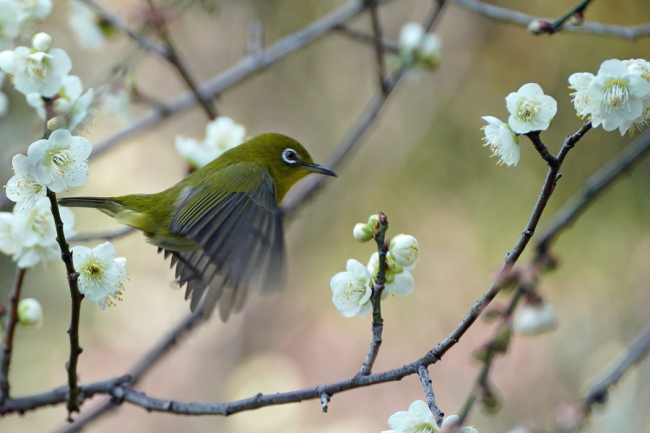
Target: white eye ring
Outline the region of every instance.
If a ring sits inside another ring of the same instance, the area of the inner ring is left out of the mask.
[[[292,149],[288,148],[283,150],[282,154],[282,158],[286,163],[291,164],[296,164],[298,161],[298,156],[296,151]]]

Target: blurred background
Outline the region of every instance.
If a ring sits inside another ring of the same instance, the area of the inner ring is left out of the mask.
[[[572,106],[567,77],[574,72],[596,72],[604,59],[650,58],[650,38],[634,41],[562,32],[552,37],[534,37],[518,26],[495,22],[449,3],[435,31],[443,40],[443,62],[438,70],[401,81],[362,144],[316,197],[286,223],[289,260],[288,287],[271,297],[252,296],[243,312],[224,324],[215,317],[196,331],[149,372],[138,388],[152,396],[202,402],[222,401],[313,386],[348,378],[358,371],[371,342],[370,317],[345,319],[332,304],[329,279],[352,257],[366,264],[374,245],[356,243],[351,228],[381,209],[390,219],[389,238],[401,232],[417,237],[422,259],[413,273],[417,285],[412,295],[383,302],[384,342],[373,371],[391,369],[416,360],[447,336],[489,285],[496,271],[526,225],[547,168],[528,140],[521,139],[522,157],[517,167],[497,166],[482,142],[483,114],[507,119],[504,97],[527,82],[537,82],[558,101],[558,114],[543,139],[553,153],[581,124]],[[494,417],[475,410],[469,420],[482,432],[504,432],[518,424],[548,428],[558,403],[583,396],[593,376],[609,362],[650,318],[650,161],[645,161],[598,200],[555,245],[561,267],[542,278],[539,291],[557,308],[561,326],[551,334],[514,340],[507,356],[498,358],[491,379],[503,399],[503,410]],[[246,127],[248,135],[278,131],[300,140],[318,162],[324,161],[377,88],[373,48],[333,32],[224,93],[217,101],[220,112]],[[114,242],[119,256],[126,256],[129,275],[123,302],[104,311],[91,302],[83,304],[79,372],[82,383],[122,375],[189,311],[181,290],[174,286],[169,264],[137,233]],[[94,432],[310,432],[321,433],[376,432],[388,429],[387,418],[425,396],[418,377],[335,395],[325,415],[318,401],[263,409],[230,417],[185,417],[151,413],[127,404],[87,428]],[[171,32],[198,79],[204,81],[234,64],[245,53],[249,23],[260,20],[267,45],[346,3],[342,0],[220,0],[211,14],[196,5],[170,24]],[[92,161],[90,181],[69,195],[113,195],[160,192],[181,179],[187,169],[173,146],[176,134],[202,139],[207,119],[198,105],[131,139]],[[44,307],[44,326],[35,331],[17,330],[11,373],[13,396],[41,392],[65,384],[68,349],[69,296],[63,264],[57,262],[28,272],[22,296],[38,298]],[[589,432],[650,432],[650,361],[636,367],[611,394],[610,402],[594,415]],[[438,403],[445,414],[457,413],[472,386],[480,367],[470,352],[491,335],[491,326],[479,321],[430,373]],[[67,26],[68,2],[56,1],[51,15],[40,28],[72,56],[73,70],[88,88],[105,82],[132,42],[119,36],[98,52],[84,51]],[[588,178],[631,140],[596,128],[567,156],[562,178],[542,219],[541,226]],[[11,110],[0,122],[0,177],[4,183],[12,176],[10,158],[41,136],[41,122],[19,93],[5,83]],[[186,90],[173,68],[152,54],[136,62],[135,74],[140,90],[164,102]],[[650,3],[640,0],[592,3],[586,20],[628,25],[650,22]],[[410,21],[421,22],[432,2],[424,0],[395,0],[379,8],[387,40],[397,40],[401,26]],[[66,411],[62,405],[0,420],[0,431],[49,431],[64,423]],[[535,16],[556,17],[573,4],[574,0],[492,1]],[[75,209],[78,233],[116,229],[118,225],[97,211]],[[86,136],[93,144],[129,123],[99,112]],[[102,2],[134,28],[146,7],[143,1]],[[14,263],[5,256],[0,257],[0,299],[5,299],[13,277]],[[364,13],[351,23],[369,30],[370,17]],[[84,404],[82,413],[102,402],[98,396]],[[134,118],[147,107],[134,107]]]

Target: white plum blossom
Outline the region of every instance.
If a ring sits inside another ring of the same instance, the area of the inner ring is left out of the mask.
[[[417,241],[413,236],[401,234],[391,240],[388,253],[394,261],[405,269],[409,271],[413,270],[419,258],[419,245]]]
[[[35,177],[37,181],[41,182],[55,192],[63,192],[69,186],[82,186],[88,178],[89,174],[87,159],[92,149],[91,143],[86,138],[71,135],[69,131],[64,129],[60,129],[53,132],[48,139],[42,139],[32,143],[28,149],[27,157],[31,166],[35,168]]]
[[[409,270],[396,263],[391,255],[388,253],[386,263],[385,276],[386,280],[381,298],[386,299],[390,294],[402,296],[406,296],[412,293],[414,289],[414,279]],[[367,266],[368,270],[374,279],[379,270],[379,256],[377,251],[371,257]]]
[[[17,310],[18,316],[18,321],[23,327],[35,329],[40,327],[42,323],[42,308],[40,303],[36,299],[30,298],[20,300]]]
[[[0,69],[13,76],[13,82],[15,89],[26,95],[36,92],[45,97],[50,97],[56,94],[61,86],[61,79],[68,74],[72,66],[70,58],[66,52],[58,48],[53,48],[41,51],[34,47],[30,48],[22,46],[10,51],[4,51],[0,53]],[[47,35],[39,34],[33,38],[37,45],[46,46],[41,43]]]
[[[519,91],[510,93],[506,98],[506,103],[510,116],[507,122],[514,133],[521,134],[526,134],[533,131],[545,131],[549,126],[551,121],[557,113],[557,102],[551,96],[545,95],[540,85],[536,83],[529,83],[520,87]]]
[[[13,213],[9,212],[0,212],[0,252],[6,255],[13,255],[20,247],[21,243],[20,234],[18,231],[18,227],[15,223],[16,219]]]
[[[102,309],[113,304],[112,299],[121,300],[121,296],[124,289],[123,282],[127,277],[126,268],[126,259],[122,257],[117,258],[114,246],[108,241],[92,249],[84,246],[76,246],[72,248],[74,268],[79,274],[78,282],[79,290],[89,301],[97,302]]]
[[[367,268],[357,261],[353,259],[349,259],[346,267],[347,271],[339,273],[333,276],[330,282],[330,286],[333,293],[332,300],[340,313],[346,317],[352,317],[356,315],[362,317],[366,315],[371,311],[372,307],[370,300],[372,293],[372,280],[371,275]]]
[[[12,159],[12,167],[15,174],[8,182],[6,188],[7,197],[11,200],[17,203],[16,207],[17,211],[23,211],[31,209],[37,200],[46,196],[46,188],[44,184],[36,180],[34,167],[30,164],[26,156],[19,154]]]
[[[206,128],[206,137],[205,142],[215,148],[223,152],[235,147],[244,141],[246,133],[245,127],[236,123],[230,117],[221,116],[209,123]]]
[[[19,24],[19,34],[23,37],[29,37],[33,31],[33,29],[45,19],[50,13],[52,8],[52,4],[51,0],[14,0],[14,2],[17,6],[18,10],[17,20]]]
[[[18,9],[14,0],[0,0],[0,50],[5,50],[13,48],[12,39],[18,35],[19,28],[18,15]]]
[[[89,6],[78,0],[74,0],[69,3],[68,24],[74,33],[79,44],[84,48],[91,50],[99,50],[104,46],[105,40],[105,35],[101,25],[101,19]]]
[[[589,116],[591,118],[595,116],[598,120],[601,113],[591,113],[591,102],[588,88],[595,76],[590,73],[585,72],[583,73],[574,73],[569,78],[570,87],[576,91],[571,94],[573,97],[573,103],[578,116],[582,118]]]
[[[382,433],[435,433],[440,432],[479,433],[474,427],[457,427],[459,419],[458,415],[451,415],[444,420],[441,427],[438,426],[428,405],[423,400],[416,400],[409,406],[408,411],[401,411],[394,414],[388,419],[388,423],[392,430],[383,431]]]
[[[67,129],[73,134],[79,133],[85,130],[90,123],[90,120],[96,112],[95,108],[91,106],[94,95],[94,91],[91,87],[82,97],[83,88],[80,79],[76,76],[67,76],[62,78],[62,85],[58,93],[59,97],[55,101],[53,105],[53,110],[61,120],[59,128]]]
[[[589,110],[592,116],[592,125],[596,127],[602,124],[603,130],[612,131],[618,128],[622,136],[644,113],[644,101],[650,94],[650,83],[640,75],[631,72],[626,64],[617,59],[603,61],[598,72],[591,82],[588,89],[589,99]],[[599,114],[599,117],[594,116],[594,113]]]
[[[405,64],[411,64],[428,68],[435,68],[440,64],[441,58],[441,43],[439,37],[432,34],[426,33],[424,28],[419,24],[415,23],[406,23],[403,27],[400,33],[399,45],[400,49],[400,56]]]
[[[33,267],[40,262],[46,262],[60,258],[60,250],[56,238],[56,229],[51,211],[50,203],[47,198],[40,198],[31,209],[19,213],[15,207],[14,213],[0,212],[0,231],[1,235],[10,234],[10,240],[0,242],[0,251],[6,254],[11,254],[18,267],[25,268]],[[69,237],[75,234],[73,229],[74,217],[71,211],[66,208],[60,208],[60,214],[64,227],[64,234]]]
[[[504,164],[508,166],[517,165],[520,158],[520,149],[518,145],[518,138],[509,125],[503,122],[497,118],[492,116],[484,116],[481,118],[489,124],[482,128],[486,137],[484,137],[485,146],[489,146],[493,156],[499,156],[499,165]]]
[[[221,116],[207,124],[206,130],[206,137],[202,142],[192,139],[179,136],[176,137],[176,146],[177,150],[188,162],[193,168],[197,169],[203,167],[226,151],[242,143],[244,140],[246,132],[244,127],[236,123],[229,117]]]
[[[515,317],[514,324],[515,331],[523,335],[535,335],[553,330],[558,327],[558,318],[554,307],[548,303],[541,303],[537,305],[525,304],[519,311]]]
[[[176,148],[180,155],[184,157],[188,164],[194,169],[200,168],[217,158],[221,154],[217,150],[198,141],[196,139],[183,137],[184,136],[177,135],[175,141]]]
[[[630,72],[643,78],[646,82],[650,83],[650,62],[643,59],[632,59],[624,61],[624,63],[628,68]],[[643,99],[643,111],[641,115],[631,123],[630,130],[631,134],[633,134],[635,130],[642,130],[650,124],[650,95]]]
[[[399,41],[400,50],[403,56],[413,56],[419,47],[425,32],[423,27],[417,23],[411,22],[404,25],[401,30]]]
[[[474,426],[470,426],[460,427],[460,417],[454,414],[450,415],[443,420],[441,427],[441,433],[478,433],[478,430]]]

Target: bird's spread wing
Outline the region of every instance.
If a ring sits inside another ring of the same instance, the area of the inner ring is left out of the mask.
[[[179,207],[170,224],[170,232],[186,236],[195,241],[199,249],[187,252],[165,252],[166,257],[172,254],[172,266],[176,265],[176,276],[182,284],[187,282],[186,299],[191,297],[191,310],[203,302],[204,314],[209,315],[216,304],[220,302],[220,316],[226,321],[230,313],[241,309],[250,286],[259,286],[267,290],[281,287],[284,271],[284,237],[281,215],[275,200],[273,183],[266,169],[254,169],[245,171],[246,179],[234,184],[226,184],[220,192],[204,192],[212,187],[205,185],[206,190],[202,191],[200,187],[193,191]]]

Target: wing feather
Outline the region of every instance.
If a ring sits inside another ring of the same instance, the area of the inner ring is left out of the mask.
[[[191,192],[178,209],[169,226],[173,233],[184,235],[195,241],[198,250],[172,253],[172,265],[176,265],[175,273],[181,284],[187,283],[186,299],[191,299],[190,307],[193,311],[202,302],[205,316],[209,315],[219,302],[221,318],[226,321],[232,311],[240,311],[252,285],[266,290],[280,288],[284,271],[284,237],[281,216],[275,198],[273,183],[267,171],[263,169],[253,175],[260,181],[251,191],[218,192],[213,194],[202,194],[202,187]],[[170,252],[165,251],[166,258]]]

